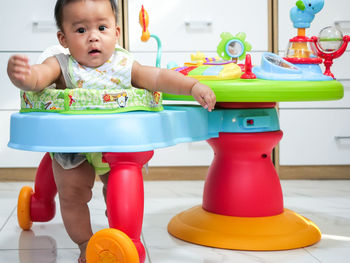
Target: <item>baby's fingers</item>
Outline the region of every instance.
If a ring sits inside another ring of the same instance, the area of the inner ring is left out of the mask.
[[[9,63],[8,64],[9,68],[13,70],[14,71],[21,71],[24,69],[28,71],[30,70],[29,60],[28,57],[21,55],[14,55],[9,59]]]
[[[200,105],[209,111],[212,111],[213,107],[214,109],[215,102],[215,98],[213,101],[213,98],[209,95],[202,95],[204,96],[199,96],[196,98],[195,98]]]
[[[12,57],[11,55],[10,61],[11,61],[15,63],[21,63],[28,64],[29,62],[29,58],[27,56],[23,55],[13,55]]]
[[[30,67],[28,58],[25,56],[18,55],[14,55],[9,59],[8,66],[8,72],[9,76],[12,76],[17,79],[25,79],[26,76],[30,74]]]
[[[9,73],[10,79],[12,76],[12,78],[23,81],[30,75],[30,69],[22,67],[14,67]]]
[[[216,102],[216,98],[214,94],[207,94],[204,96],[204,100],[207,107],[204,107],[208,109],[208,111],[212,111],[214,108]]]

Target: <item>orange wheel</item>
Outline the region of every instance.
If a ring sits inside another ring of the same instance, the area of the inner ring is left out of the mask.
[[[33,196],[33,191],[31,187],[27,186],[24,186],[21,190],[18,198],[17,211],[17,217],[19,226],[24,230],[28,230],[31,228],[32,224],[30,213],[31,199],[32,194]]]
[[[137,250],[132,240],[124,233],[116,229],[111,228],[109,229],[104,229],[99,231],[92,236],[87,246],[86,255],[87,263],[139,263],[139,258]]]

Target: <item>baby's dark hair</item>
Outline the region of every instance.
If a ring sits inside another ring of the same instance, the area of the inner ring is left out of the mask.
[[[82,0],[57,0],[55,7],[54,13],[57,27],[58,27],[58,29],[62,31],[63,29],[62,27],[63,11],[64,6],[72,2],[79,1],[84,1]],[[117,19],[118,9],[115,0],[109,0],[110,4],[111,4],[112,10],[115,16],[116,21],[117,23]]]

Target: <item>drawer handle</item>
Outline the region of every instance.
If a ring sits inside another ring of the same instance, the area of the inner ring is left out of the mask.
[[[350,136],[335,136],[335,138],[334,136],[335,140],[339,141],[340,140],[350,140]]]
[[[185,25],[187,29],[196,31],[200,31],[205,30],[203,31],[209,30],[212,26],[212,21],[207,21],[201,20],[203,21],[185,21]]]
[[[33,31],[34,32],[52,32],[57,30],[55,23],[55,22],[49,20],[47,21],[33,21],[32,25]]]

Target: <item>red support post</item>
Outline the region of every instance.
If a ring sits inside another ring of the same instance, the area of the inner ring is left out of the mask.
[[[146,254],[144,247],[140,240],[143,219],[144,203],[144,195],[142,171],[142,167],[150,160],[153,155],[153,151],[149,151],[145,152],[125,153],[103,153],[103,160],[109,164],[111,168],[108,181],[107,194],[107,214],[110,228],[115,228],[122,231],[130,237],[134,243],[138,251],[139,255],[140,263],[144,263]]]

